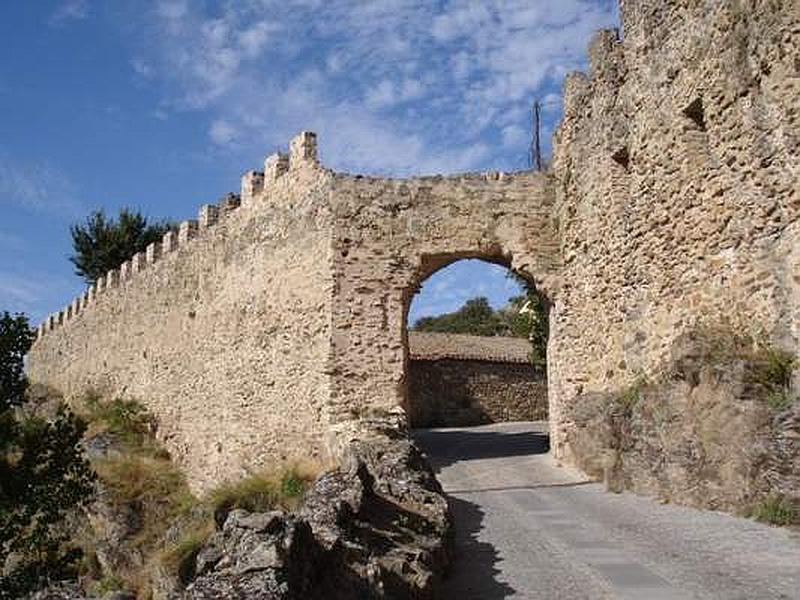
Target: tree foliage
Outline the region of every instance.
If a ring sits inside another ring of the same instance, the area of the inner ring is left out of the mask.
[[[510,335],[508,324],[494,311],[485,297],[476,297],[466,301],[464,305],[455,312],[435,316],[419,318],[413,325],[415,331],[430,332],[468,334],[482,336],[491,336]]]
[[[88,500],[92,492],[94,476],[78,445],[86,426],[70,412],[62,407],[53,419],[47,420],[38,416],[22,416],[20,409],[25,403],[28,384],[23,371],[23,359],[33,340],[26,317],[4,313],[0,317],[0,598],[16,598],[48,578],[64,576],[77,557],[76,551],[63,549],[66,533],[58,528],[68,510]]]
[[[160,240],[167,231],[174,228],[173,224],[164,222],[152,224],[138,211],[124,208],[120,210],[118,219],[108,218],[102,210],[95,211],[86,218],[85,222],[72,225],[70,229],[74,253],[69,259],[75,266],[75,273],[83,278],[87,283],[93,284],[110,270],[115,269],[138,252],[144,251],[149,244]]]

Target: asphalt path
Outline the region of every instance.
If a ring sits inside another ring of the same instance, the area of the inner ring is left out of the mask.
[[[579,472],[555,465],[549,455],[545,423],[507,423],[471,428],[418,430],[413,434],[437,470],[455,518],[457,557],[442,597],[448,600],[515,598],[560,599],[621,599],[660,600],[713,599],[736,600],[783,599],[800,600],[800,533],[720,513],[658,503],[652,499],[628,493],[617,494],[605,492],[601,484],[588,482]]]

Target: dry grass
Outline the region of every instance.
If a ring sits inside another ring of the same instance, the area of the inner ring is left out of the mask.
[[[320,471],[320,466],[310,463],[295,463],[273,471],[263,471],[241,480],[222,484],[210,492],[208,500],[213,510],[215,520],[219,526],[231,510],[242,509],[252,512],[263,512],[276,509],[292,510],[296,508],[305,492]]]
[[[89,424],[89,436],[105,432],[112,434],[120,451],[92,462],[102,485],[109,491],[109,502],[122,508],[133,509],[136,514],[137,529],[125,542],[141,553],[147,566],[141,572],[108,574],[87,566],[84,572],[99,590],[113,586],[136,591],[139,598],[148,598],[151,594],[148,568],[162,568],[186,583],[194,577],[195,557],[217,526],[221,526],[230,511],[239,508],[256,513],[277,509],[291,510],[296,508],[309,485],[322,469],[322,465],[311,463],[296,463],[260,472],[239,481],[222,484],[200,500],[193,496],[183,475],[153,437],[154,423],[150,414],[136,402],[117,399],[106,401],[95,394],[86,397],[79,411]]]

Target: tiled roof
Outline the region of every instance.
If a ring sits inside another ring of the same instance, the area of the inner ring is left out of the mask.
[[[524,338],[502,337],[498,336],[488,337],[459,334],[409,332],[409,351],[411,360],[434,360],[447,358],[456,359],[495,362],[528,363],[531,349],[530,342]]]

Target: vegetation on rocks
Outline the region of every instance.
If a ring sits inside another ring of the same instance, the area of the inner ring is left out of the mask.
[[[794,355],[778,347],[725,326],[699,328],[674,341],[670,360],[661,373],[651,373],[648,380],[641,377],[616,392],[583,394],[571,410],[577,429],[570,434],[570,443],[580,466],[589,473],[605,478],[610,489],[628,489],[684,504],[751,515],[762,521],[786,525],[800,521],[800,499],[796,492],[800,478],[800,403],[791,382],[798,363]]]
[[[754,508],[752,512],[751,516],[757,520],[780,526],[785,526],[800,523],[800,509],[783,496],[776,494],[772,494]]]
[[[86,510],[87,518],[76,538],[85,555],[81,571],[83,588],[94,593],[115,588],[135,592],[141,599],[164,595],[164,590],[175,589],[193,578],[195,557],[207,540],[223,523],[230,510],[241,508],[256,512],[279,508],[293,509],[316,473],[312,466],[287,466],[222,485],[199,499],[191,493],[184,476],[155,438],[157,423],[144,407],[135,401],[116,398],[106,400],[96,393],[90,393],[83,398],[77,409],[88,424],[85,443],[98,478],[96,499]]]
[[[220,485],[209,494],[209,498],[217,524],[221,526],[230,511],[236,509],[242,509],[251,512],[264,512],[278,508],[289,510],[295,509],[307,488],[316,475],[317,469],[311,466],[292,465],[276,472],[261,472],[241,480]]]

